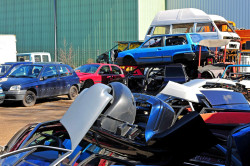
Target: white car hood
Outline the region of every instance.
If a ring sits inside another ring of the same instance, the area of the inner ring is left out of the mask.
[[[66,129],[69,134],[71,141],[71,148],[73,152],[75,148],[76,148],[91,127],[104,109],[113,98],[113,97],[110,93],[111,89],[109,86],[102,84],[95,84],[93,86],[79,94],[79,95],[71,105],[60,121],[62,124]]]

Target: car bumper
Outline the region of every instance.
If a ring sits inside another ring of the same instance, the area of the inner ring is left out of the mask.
[[[24,96],[25,98],[26,90],[21,90],[19,91],[4,91],[5,96],[5,100],[23,100]]]
[[[5,94],[4,93],[0,93],[0,104],[2,104],[5,98]]]

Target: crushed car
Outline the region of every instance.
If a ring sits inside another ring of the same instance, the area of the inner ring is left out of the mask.
[[[216,165],[221,158],[221,154],[224,155],[222,159],[224,163],[228,162],[237,165],[247,163],[246,158],[246,154],[240,144],[235,147],[227,149],[221,141],[209,129],[197,111],[193,111],[181,117],[183,118],[178,117],[174,109],[167,103],[157,97],[140,94],[132,94],[130,90],[124,85],[118,82],[114,82],[109,85],[97,84],[83,91],[72,104],[61,120],[42,124],[37,128],[52,126],[53,132],[45,132],[42,134],[28,134],[26,143],[20,144],[32,145],[2,154],[0,158],[1,165],[13,164],[25,164],[38,165],[45,164],[49,165],[65,164],[62,162],[69,161],[69,156],[73,157],[71,164],[83,165],[92,161],[96,158],[127,165],[145,164],[156,165],[192,165],[197,164]],[[96,145],[101,148],[105,149],[112,153],[98,155],[94,153],[90,156],[82,160],[73,154],[82,141]],[[250,133],[250,126],[240,126],[242,127],[233,133],[231,139],[238,141],[244,139],[250,138],[244,135]],[[63,146],[65,137],[70,141],[70,149]],[[239,150],[242,157],[237,156],[235,149]],[[216,162],[210,162],[215,158]],[[204,157],[204,152],[208,153]],[[232,152],[230,155],[226,152]],[[34,129],[31,131],[39,131]],[[209,156],[213,153],[213,157]]]

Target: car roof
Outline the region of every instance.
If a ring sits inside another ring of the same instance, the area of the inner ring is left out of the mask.
[[[13,65],[26,64],[32,64],[34,62],[6,62],[3,64],[8,65]]]

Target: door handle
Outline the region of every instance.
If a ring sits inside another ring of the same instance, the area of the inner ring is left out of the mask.
[[[161,48],[158,48],[157,51],[162,50]]]

